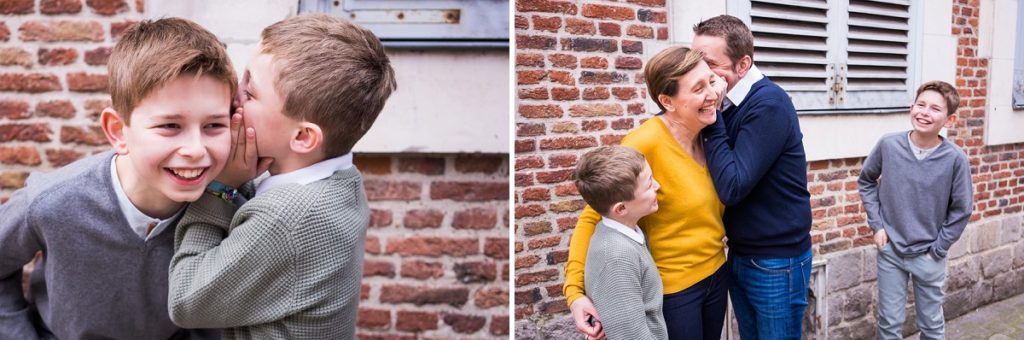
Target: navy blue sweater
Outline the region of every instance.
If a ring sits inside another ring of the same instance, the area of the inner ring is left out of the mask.
[[[726,209],[723,218],[730,251],[738,255],[766,258],[793,257],[804,254],[810,247],[811,212],[807,187],[807,166],[798,119],[791,101],[783,89],[765,77],[753,84],[748,94],[741,102],[720,113],[716,122],[702,130],[708,165],[717,192]]]

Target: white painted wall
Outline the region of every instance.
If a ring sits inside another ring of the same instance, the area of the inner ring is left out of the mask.
[[[404,50],[388,49],[397,76],[398,90],[393,94],[373,127],[355,147],[355,152],[374,153],[396,153],[411,152],[434,153],[509,153],[509,125],[510,61],[508,49],[452,49]],[[184,0],[147,2],[146,18],[177,16],[187,18],[204,26],[224,41],[237,71],[241,72],[256,48],[262,28],[297,13],[298,5],[297,0],[222,0],[216,1]]]
[[[879,138],[886,133],[910,129],[908,113],[889,114],[847,114],[825,115],[801,115],[800,119],[808,161],[866,156]],[[913,79],[909,80],[910,86],[915,88],[924,81],[936,79],[954,83],[956,66],[956,39],[951,32],[952,0],[929,0],[920,2],[918,7],[921,23],[920,35],[911,39],[918,40],[928,53],[920,53],[920,70]],[[742,6],[742,0],[686,1],[676,1],[670,3],[670,43],[652,45],[645,57],[649,58],[663,48],[673,44],[690,45],[693,39],[692,26],[701,20],[729,12],[731,6]],[[647,108],[657,110],[657,106],[652,101]]]
[[[1024,37],[1016,37],[1016,22],[1024,18],[1017,18],[1017,6],[1022,5],[1016,0],[981,0],[981,13],[979,19],[979,57],[990,57],[986,112],[988,116],[985,137],[985,145],[998,145],[1024,142],[1024,110],[1013,110],[1012,105],[1012,93],[1014,58],[1016,44],[1021,44]]]

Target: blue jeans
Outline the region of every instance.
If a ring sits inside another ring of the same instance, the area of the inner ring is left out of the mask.
[[[712,275],[681,291],[665,295],[663,301],[663,314],[666,323],[669,339],[676,340],[702,339],[707,340],[715,340],[720,339],[723,327],[727,304],[727,294],[729,283],[728,267],[723,265]]]
[[[812,250],[808,251],[802,255],[790,258],[758,258],[729,254],[728,264],[732,280],[730,295],[742,339],[801,339],[802,321],[805,310],[808,304],[807,297],[812,261]]]

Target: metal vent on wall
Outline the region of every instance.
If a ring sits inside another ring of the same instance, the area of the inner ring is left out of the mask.
[[[437,48],[484,47],[509,47],[509,0],[423,0],[419,1],[401,0],[299,0],[299,12],[322,12],[350,19],[374,32],[387,47]]]

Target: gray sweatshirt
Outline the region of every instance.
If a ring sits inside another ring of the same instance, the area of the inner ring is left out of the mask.
[[[966,154],[956,145],[945,139],[927,158],[916,160],[907,137],[908,131],[884,135],[866,159],[858,183],[862,201],[868,217],[868,225],[875,231],[884,229],[897,254],[908,257],[930,252],[938,258],[944,258],[952,244],[959,239],[970,218],[973,208],[973,198],[970,166]]]
[[[214,336],[216,332],[183,330],[172,323],[167,313],[167,268],[173,254],[173,232],[164,232],[149,240],[144,240],[130,228],[121,211],[113,188],[110,168],[112,151],[80,160],[50,173],[29,176],[26,187],[15,192],[7,203],[0,205],[0,339],[26,339],[47,338],[74,339],[176,339]],[[42,251],[44,260],[36,265],[31,278],[29,301],[24,300],[21,283],[22,266],[31,260],[37,251]]]
[[[658,270],[647,248],[643,245],[618,231],[607,226],[602,222],[597,225],[589,244],[584,275],[585,288],[588,296],[594,304],[608,340],[629,339],[668,339],[667,330],[662,312],[663,294],[663,287]]]

